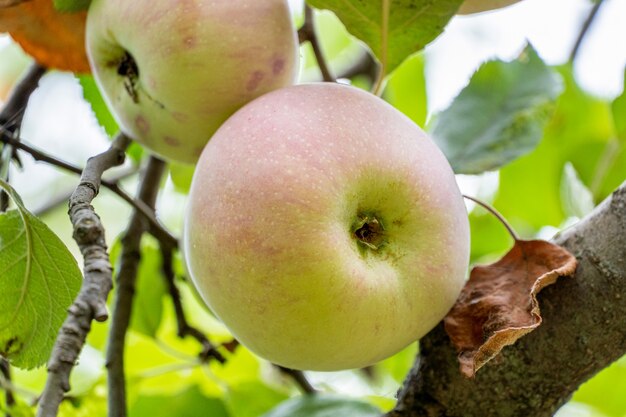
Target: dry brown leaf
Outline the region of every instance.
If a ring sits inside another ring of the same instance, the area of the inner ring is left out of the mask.
[[[84,45],[86,12],[68,13],[60,13],[54,9],[52,0],[29,0],[14,6],[0,8],[0,32],[9,32],[14,40],[20,44],[24,51],[34,57],[36,61],[47,67],[76,72],[86,73],[90,71]]]
[[[459,354],[460,370],[467,377],[473,377],[478,370],[501,351],[503,347],[511,344],[540,325],[542,321],[536,295],[543,288],[555,282],[559,276],[570,276],[574,273],[577,263],[575,257],[562,247],[542,240],[523,241],[519,239],[510,251],[499,261],[491,265],[475,267],[470,274],[470,278],[455,305],[444,320],[445,328]]]

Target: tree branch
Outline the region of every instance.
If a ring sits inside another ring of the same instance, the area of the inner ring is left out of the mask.
[[[31,94],[37,87],[42,76],[46,73],[48,69],[38,64],[32,64],[22,79],[20,80],[12,91],[9,98],[0,115],[0,124],[4,125],[11,121],[11,124],[17,126],[21,125],[23,114]],[[8,128],[10,126],[4,126]]]
[[[293,379],[303,393],[308,394],[314,394],[318,392],[312,385],[308,380],[302,371],[290,369],[279,365],[275,365],[279,370],[282,373],[288,376]]]
[[[0,113],[0,139],[7,137],[12,138],[21,126],[24,112],[30,96],[38,86],[39,81],[46,71],[46,68],[34,63],[29,69],[24,77],[20,80],[12,91],[6,104]],[[0,174],[2,178],[8,182],[8,171],[11,160],[14,156],[14,151],[12,147],[6,145],[2,149],[0,160]],[[8,208],[9,202],[8,195],[2,190],[0,190],[0,212],[5,212]]]
[[[19,4],[30,0],[0,0],[0,8],[12,7],[13,6],[19,5]]]
[[[579,264],[574,278],[560,281],[539,293],[543,325],[511,346],[505,348],[499,356],[479,371],[475,379],[470,380],[461,376],[456,354],[441,324],[420,341],[420,356],[404,384],[395,408],[386,417],[444,416],[475,416],[488,414],[492,416],[550,416],[571,397],[572,393],[584,382],[626,353],[626,242],[626,182],[613,195],[603,202],[587,217],[555,237],[554,241],[567,249],[577,257]]]
[[[107,348],[106,361],[108,372],[108,415],[112,417],[123,417],[127,416],[126,393],[126,381],[124,371],[124,349],[127,330],[130,322],[137,275],[141,254],[141,238],[150,226],[143,214],[135,209],[122,240],[122,249],[120,267],[116,277],[117,287],[112,320],[108,339],[109,343]],[[149,161],[138,191],[138,200],[146,204],[150,209],[154,210],[161,179],[165,171],[166,163],[152,156]]]
[[[5,389],[5,401],[7,408],[11,408],[15,404],[15,400],[13,392],[10,386],[11,378],[10,365],[8,361],[4,358],[0,356],[0,377],[6,381],[6,385],[2,385]],[[5,416],[7,417],[11,417],[8,411]]]
[[[165,245],[161,241],[162,267],[162,271],[167,283],[169,292],[174,306],[177,321],[178,337],[182,338],[189,336],[197,340],[202,345],[202,350],[198,356],[203,363],[212,358],[222,363],[225,363],[225,358],[200,330],[190,325],[187,320],[182,304],[181,296],[175,281],[175,273],[173,269],[173,248]]]
[[[91,205],[100,188],[102,174],[107,170],[123,163],[126,149],[131,141],[126,135],[119,135],[108,150],[88,160],[79,184],[69,201],[69,215],[74,228],[74,238],[80,249],[84,259],[84,279],[78,295],[68,312],[68,316],[58,334],[48,365],[48,376],[37,413],[37,417],[53,417],[57,415],[59,405],[65,393],[70,390],[69,375],[77,360],[91,326],[92,320],[103,321],[108,318],[106,300],[112,286],[111,269],[104,233],[104,229],[98,216]]]
[[[592,7],[590,12],[582,26],[574,45],[570,54],[569,61],[574,62],[579,52],[581,46],[592,24],[596,17],[599,10],[603,4],[604,0],[598,0]]]
[[[120,187],[117,181],[113,181],[102,179],[100,184],[111,191],[136,210],[150,222],[150,231],[157,239],[162,240],[177,248],[178,241],[157,219],[152,209],[139,199],[135,199]],[[37,161],[41,161],[60,168],[69,172],[82,175],[83,169],[52,156],[29,145],[20,140],[14,138],[7,135],[0,135],[0,142],[8,144],[31,155]]]
[[[300,43],[308,41],[310,42],[321,73],[324,81],[329,82],[336,82],[335,78],[331,74],[329,67],[322,52],[318,37],[315,29],[314,14],[313,9],[307,5],[305,5],[305,20],[303,26],[298,31],[298,35]]]

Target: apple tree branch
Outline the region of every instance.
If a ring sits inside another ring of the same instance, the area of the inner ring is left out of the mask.
[[[474,379],[466,379],[460,372],[456,353],[441,324],[420,340],[420,355],[400,391],[397,405],[386,417],[407,417],[438,416],[455,417],[489,415],[494,417],[524,416],[549,417],[566,402],[581,384],[626,353],[626,235],[626,182],[588,216],[575,225],[555,237],[554,242],[564,247],[577,257],[579,265],[573,278],[561,281],[543,290],[539,295],[543,323],[539,328],[503,350],[499,356],[480,370]]]
[[[122,189],[117,181],[102,179],[100,184],[111,191],[136,210],[149,222],[150,226],[149,230],[157,239],[165,241],[171,245],[177,246],[177,238],[164,228],[157,219],[152,209],[139,199],[135,199]],[[18,139],[8,136],[0,135],[0,142],[10,145],[16,149],[28,153],[37,161],[41,161],[64,170],[78,175],[82,175],[83,169],[55,157],[31,146]]]
[[[106,170],[122,164],[125,158],[125,152],[131,141],[126,135],[118,135],[108,150],[89,159],[81,176],[80,182],[69,201],[69,214],[74,230],[73,236],[79,247],[84,259],[84,279],[80,290],[56,339],[48,365],[48,376],[37,412],[37,417],[55,417],[65,393],[70,390],[69,375],[77,360],[91,326],[92,320],[103,321],[108,318],[106,300],[112,286],[112,269],[108,255],[103,226],[91,203],[98,193],[100,188],[102,175]]]
[[[141,239],[150,226],[145,216],[139,210],[135,210],[122,239],[122,250],[119,270],[116,276],[116,293],[106,355],[106,364],[108,371],[108,416],[123,417],[127,415],[126,394],[126,380],[124,372],[124,350],[127,332],[131,317],[137,274],[141,257]],[[149,160],[138,191],[138,200],[143,202],[149,209],[154,210],[161,180],[167,165],[161,160],[151,156]]]
[[[332,75],[330,69],[322,52],[321,47],[315,26],[313,9],[307,5],[305,5],[305,20],[303,25],[298,31],[298,35],[300,43],[306,42],[306,41],[310,42],[312,48],[324,81],[329,82],[335,82],[336,80]]]
[[[173,252],[174,248],[161,242],[162,270],[174,308],[177,322],[177,333],[178,337],[183,338],[189,336],[197,340],[203,348],[198,356],[201,361],[205,362],[212,358],[224,364],[225,359],[217,349],[200,330],[189,324],[184,311],[180,292],[175,281],[176,277],[173,267]]]

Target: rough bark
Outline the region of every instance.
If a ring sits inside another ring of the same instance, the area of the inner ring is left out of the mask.
[[[91,327],[92,320],[103,321],[108,318],[106,300],[112,286],[112,270],[108,255],[103,226],[91,203],[99,192],[102,175],[106,170],[123,163],[126,149],[130,143],[130,139],[124,135],[119,135],[108,150],[89,159],[81,177],[80,183],[70,199],[69,206],[69,214],[74,230],[74,237],[84,258],[84,280],[78,295],[69,310],[68,315],[56,339],[48,365],[48,376],[37,412],[37,417],[53,417],[57,415],[59,406],[66,392],[70,390],[69,377],[81,351]]]
[[[571,396],[581,384],[626,353],[626,182],[581,222],[556,236],[554,241],[566,248],[577,257],[579,264],[574,278],[563,279],[543,291],[538,297],[544,322],[539,328],[517,342],[514,346],[506,347],[499,356],[479,371],[475,379],[466,379],[460,373],[456,354],[441,324],[420,341],[420,355],[400,392],[397,407],[386,415],[392,417],[442,416],[451,417],[491,416],[498,417],[528,416],[539,417],[553,415]]]

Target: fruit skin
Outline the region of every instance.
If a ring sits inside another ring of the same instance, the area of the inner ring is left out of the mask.
[[[462,4],[456,14],[470,14],[488,11],[505,7],[516,3],[521,0],[465,0]]]
[[[294,83],[298,68],[298,44],[286,0],[219,0],[209,1],[187,0],[93,0],[88,12],[86,40],[88,54],[93,71],[104,97],[123,131],[162,157],[186,163],[195,163],[204,146],[223,121],[245,103],[267,92]],[[126,55],[127,50],[137,66]]]
[[[200,157],[192,183],[184,231],[185,258],[193,281],[211,309],[224,322],[241,343],[260,356],[287,368],[327,371],[364,367],[394,354],[432,329],[452,306],[465,282],[469,255],[469,228],[465,206],[450,166],[436,145],[411,120],[377,97],[356,88],[328,83],[293,86],[267,94],[243,107],[221,126]],[[372,248],[358,240],[355,232],[368,215]],[[371,219],[376,218],[384,228],[383,235]]]

